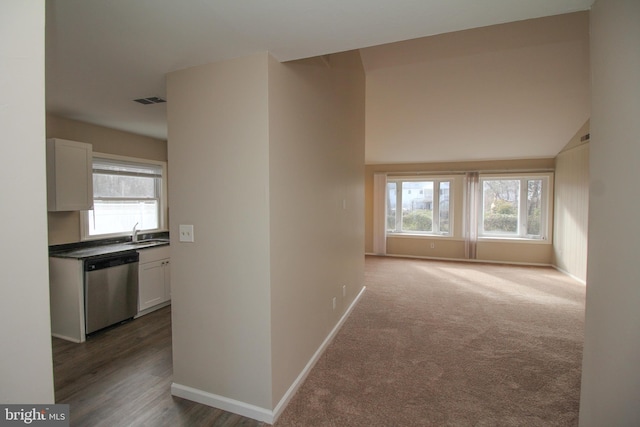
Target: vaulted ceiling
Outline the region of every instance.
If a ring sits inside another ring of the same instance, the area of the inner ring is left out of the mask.
[[[47,111],[52,114],[162,139],[166,139],[166,104],[143,105],[133,102],[134,98],[165,97],[165,74],[178,69],[266,51],[281,62],[491,25],[589,9],[592,0],[426,0],[274,0],[270,1],[234,0],[109,0],[47,0],[46,59]]]

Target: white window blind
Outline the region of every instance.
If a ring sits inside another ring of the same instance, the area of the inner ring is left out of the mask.
[[[163,190],[163,176],[164,168],[162,163],[146,163],[123,159],[94,157],[93,168],[94,208],[87,212],[86,223],[83,234],[85,238],[128,234],[137,223],[137,229],[147,231],[158,230],[162,228]]]

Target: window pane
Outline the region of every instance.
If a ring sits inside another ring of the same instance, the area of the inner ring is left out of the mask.
[[[527,209],[527,235],[534,236],[541,236],[541,213],[542,179],[536,179],[534,180],[528,180]]]
[[[416,181],[402,182],[402,231],[408,231],[412,232],[419,231],[425,232],[432,231],[433,193],[433,181],[428,181],[420,182]]]
[[[94,200],[94,210],[89,212],[89,234],[91,235],[130,232],[136,223],[139,230],[151,229],[155,229],[159,228],[158,207],[158,200],[146,201],[104,201]]]
[[[483,180],[483,228],[486,233],[507,234],[518,235],[518,221],[520,180],[504,180]]]
[[[397,189],[397,183],[393,182],[388,182],[387,187],[386,216],[387,232],[396,232],[396,211]]]
[[[449,202],[450,200],[450,182],[440,182],[439,187],[440,187],[439,196],[439,228],[440,232],[446,234],[450,232]]]
[[[156,186],[155,184],[156,178],[150,177],[123,176],[99,174],[93,173],[94,197],[101,198],[115,197],[118,198],[156,198]]]

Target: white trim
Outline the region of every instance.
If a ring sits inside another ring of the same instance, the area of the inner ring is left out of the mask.
[[[477,259],[455,258],[438,257],[434,257],[411,255],[391,254],[381,255],[383,256],[397,258],[419,259],[439,261],[467,262],[471,263],[490,264],[519,265],[524,266],[547,267],[555,267],[554,265],[546,263],[535,263],[525,262],[505,261],[489,260]],[[375,254],[369,253],[365,253],[365,255],[376,256],[382,256]]]
[[[387,234],[387,238],[406,238],[429,239],[437,239],[453,241],[465,241],[459,237],[451,235],[433,234],[414,234],[406,232],[401,233],[391,233]]]
[[[575,280],[581,284],[586,286],[586,281],[572,274],[556,265],[552,265],[556,270],[570,277]]]
[[[521,237],[491,236],[482,236],[478,238],[478,242],[496,243],[516,243],[539,244],[544,244],[551,245],[552,241],[546,238],[544,239],[537,239]]]
[[[76,343],[81,343],[85,341],[81,340],[80,340],[74,337],[72,337],[65,335],[51,332],[53,333],[50,334],[54,337],[68,341]]]
[[[478,238],[478,242],[487,242],[510,243],[552,244],[552,241],[548,239],[536,239],[520,237],[506,237],[502,236],[492,237],[485,236]],[[413,234],[404,232],[406,233],[391,233],[387,234],[387,239],[392,238],[403,238],[422,239],[456,241],[464,242],[465,240],[455,236],[442,235],[432,234],[434,235],[422,234]]]
[[[264,422],[272,424],[274,420],[273,412],[267,409],[204,391],[173,382],[171,386],[171,395],[187,399],[202,404],[220,409]]]
[[[386,257],[398,258],[421,259],[439,261],[469,262],[474,263],[481,263],[500,264],[545,267],[551,267],[575,280],[581,284],[586,286],[587,285],[586,281],[553,264],[537,263],[529,263],[515,262],[501,261],[483,260],[473,259],[455,258],[433,257],[402,255],[395,255],[391,254],[383,255],[367,252],[365,252],[365,256]]]
[[[552,234],[552,215],[553,207],[554,171],[542,172],[525,174],[513,173],[499,173],[491,174],[480,172],[479,181],[479,206],[477,214],[478,239],[490,239],[494,238],[501,239],[520,239],[529,241],[544,240],[551,240]],[[484,231],[484,181],[490,181],[492,180],[516,180],[520,181],[520,188],[518,212],[518,230],[517,234],[507,233],[493,233]],[[529,239],[526,235],[525,224],[522,219],[527,217],[522,213],[526,211],[527,196],[527,189],[524,183],[531,179],[540,179],[542,183],[541,216],[540,221],[541,228],[540,232],[541,238],[536,240],[535,238]]]
[[[345,312],[339,321],[322,343],[293,383],[273,410],[271,410],[211,393],[173,382],[170,389],[172,395],[237,414],[260,421],[273,424],[284,410],[291,399],[307,377],[324,352],[335,337],[345,322],[367,288],[364,285],[361,290]]]
[[[359,301],[366,289],[364,285],[361,290],[342,316],[340,320],[325,339],[304,368],[276,406],[273,412],[273,421],[274,423],[284,410],[291,399],[302,384],[329,345],[335,337],[343,325],[346,321],[356,305]]]
[[[387,174],[387,183],[396,183],[396,219],[395,230],[401,231],[386,232],[387,237],[400,234],[411,235],[415,235],[429,237],[433,236],[448,237],[454,237],[456,224],[453,219],[455,216],[455,197],[452,197],[457,183],[456,176],[448,175],[418,176],[402,176],[398,177]],[[418,231],[414,232],[406,231],[402,231],[402,215],[398,215],[398,206],[403,206],[404,182],[410,183],[413,182],[430,182],[433,184],[432,193],[432,231]],[[444,182],[449,183],[448,209],[449,213],[449,231],[445,233],[440,233],[440,218],[439,214],[440,202],[440,184]],[[380,212],[380,208],[376,206],[375,200],[376,192],[374,181],[374,222],[375,220],[375,215]],[[387,210],[385,205],[384,216],[384,229],[387,230]],[[385,201],[386,203],[388,189],[385,184]],[[374,174],[374,180],[375,180],[378,174]]]
[[[159,166],[162,170],[160,197],[159,203],[160,207],[159,228],[140,230],[146,233],[163,232],[168,230],[168,208],[169,204],[168,197],[168,186],[167,161],[145,159],[136,157],[117,155],[108,153],[94,152],[92,154],[92,158],[99,158],[126,162]],[[132,234],[128,231],[116,233],[93,235],[89,235],[89,225],[88,210],[80,211],[80,241],[89,241],[115,237],[128,236]]]
[[[138,312],[134,317],[134,318],[138,318],[145,315],[158,310],[167,306],[171,305],[171,300],[170,300],[148,308]]]

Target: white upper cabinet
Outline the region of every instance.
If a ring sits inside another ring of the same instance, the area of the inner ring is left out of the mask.
[[[93,205],[92,151],[92,147],[90,144],[54,138],[55,139],[47,139],[46,149],[47,153],[47,197],[48,211],[75,211],[92,209]]]

